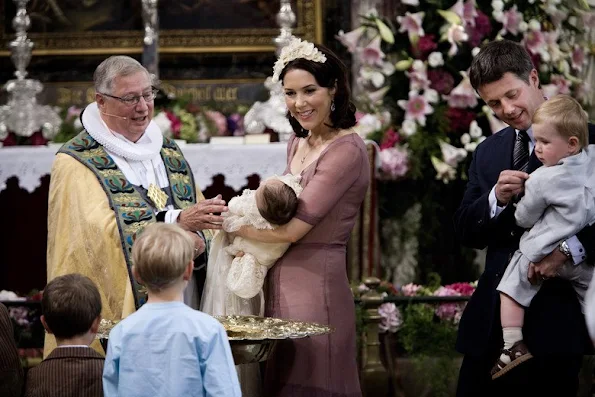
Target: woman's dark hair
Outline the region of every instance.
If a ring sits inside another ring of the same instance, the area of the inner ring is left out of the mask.
[[[269,222],[275,225],[283,225],[288,223],[296,215],[298,204],[298,199],[294,190],[289,186],[283,183],[278,186],[273,186],[267,185],[263,186],[262,199],[261,205],[257,205],[258,210],[262,217]]]
[[[339,129],[350,128],[356,124],[355,112],[356,110],[355,106],[351,101],[351,91],[349,85],[347,71],[346,67],[333,52],[321,45],[315,45],[326,57],[326,61],[323,63],[312,61],[302,58],[298,58],[289,62],[284,68],[281,73],[279,78],[282,82],[285,75],[288,71],[296,69],[307,71],[313,75],[318,85],[329,89],[336,88],[334,99],[335,110],[330,112],[330,117],[331,125],[326,125],[332,128]],[[297,120],[291,116],[288,110],[287,116],[297,137],[306,137],[308,134],[308,130],[303,129]]]

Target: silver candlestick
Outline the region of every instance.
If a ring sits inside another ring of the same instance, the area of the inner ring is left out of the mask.
[[[61,118],[52,107],[38,104],[36,97],[43,90],[43,86],[38,80],[26,79],[27,73],[26,69],[30,62],[32,49],[34,45],[27,37],[27,31],[30,26],[30,19],[26,11],[26,6],[29,0],[14,0],[17,10],[12,25],[16,32],[16,38],[8,44],[11,51],[11,58],[16,68],[15,75],[17,79],[8,81],[4,87],[9,96],[7,104],[0,107],[0,140],[5,139],[10,131],[17,135],[25,137],[29,137],[37,131],[41,130],[44,138],[49,139],[53,138],[59,130],[62,122]]]
[[[265,102],[256,102],[246,114],[244,120],[245,129],[248,134],[255,134],[262,133],[267,128],[271,128],[279,134],[279,141],[286,142],[289,138],[293,130],[286,116],[287,111],[281,81],[273,82],[269,76],[264,84],[269,92],[269,99]],[[274,39],[277,55],[279,55],[282,48],[287,45],[293,37],[292,32],[292,28],[296,21],[296,16],[291,7],[290,0],[281,0],[280,9],[276,17],[277,22],[280,27],[280,35]]]
[[[280,35],[274,39],[274,41],[277,47],[277,53],[280,53],[281,49],[288,44],[292,37],[292,29],[296,21],[296,16],[292,9],[290,0],[281,0],[280,9],[276,17],[276,21],[280,27]]]
[[[159,55],[158,51],[159,47],[159,37],[158,0],[142,0],[142,15],[144,26],[143,53],[142,62],[151,75],[154,85],[159,85]]]
[[[142,0],[142,13],[144,25],[144,45],[150,45],[158,38],[157,25],[157,8],[158,0]]]

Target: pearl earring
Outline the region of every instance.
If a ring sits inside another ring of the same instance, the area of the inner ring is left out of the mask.
[[[334,100],[332,100],[330,108],[331,112],[334,112],[335,110],[335,105]]]

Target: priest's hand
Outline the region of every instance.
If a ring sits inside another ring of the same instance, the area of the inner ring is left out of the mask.
[[[206,229],[222,229],[223,216],[212,214],[226,212],[228,208],[225,201],[221,199],[221,195],[219,195],[214,198],[201,201],[192,206],[182,211],[178,217],[178,224],[184,229],[188,231],[196,231]]]
[[[200,255],[205,251],[205,242],[196,232],[192,232],[188,231],[188,232],[191,236],[194,242],[194,254],[193,259],[197,258]]]

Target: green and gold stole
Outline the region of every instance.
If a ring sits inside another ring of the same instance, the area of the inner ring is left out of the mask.
[[[134,185],[129,182],[111,157],[106,152],[103,146],[85,131],[81,133],[62,146],[58,152],[67,154],[78,160],[93,172],[108,197],[109,203],[115,215],[126,262],[129,276],[133,289],[135,304],[137,309],[146,302],[147,292],[145,287],[137,283],[132,274],[132,265],[130,257],[132,246],[137,237],[147,225],[156,222],[155,212],[152,206],[143,196]],[[171,139],[164,137],[162,148],[160,153],[165,166],[172,194],[173,205],[178,209],[184,209],[196,203],[196,194],[193,174],[188,164],[176,143]]]

